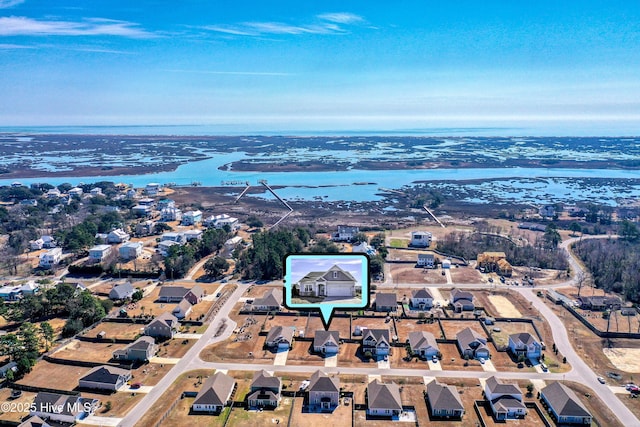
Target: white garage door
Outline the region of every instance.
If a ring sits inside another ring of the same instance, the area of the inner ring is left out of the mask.
[[[333,297],[344,296],[348,296],[348,297],[352,296],[351,287],[350,285],[328,285],[327,288],[327,296]]]

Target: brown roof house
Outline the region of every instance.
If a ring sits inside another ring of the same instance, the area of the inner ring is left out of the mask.
[[[311,410],[332,411],[339,405],[340,389],[340,379],[336,376],[331,377],[319,370],[311,376],[308,388],[308,405]]]
[[[261,370],[254,375],[247,401],[249,408],[275,408],[278,406],[281,396],[281,391],[282,387],[281,380],[264,370]]]
[[[400,393],[398,385],[393,382],[389,383],[382,383],[376,379],[368,384],[366,391],[367,405],[367,414],[372,416],[391,417],[391,418],[399,416],[403,409]]]
[[[228,405],[236,385],[235,379],[221,372],[217,372],[205,381],[201,389],[197,395],[192,405],[192,410],[195,412],[220,413],[226,405]]]
[[[89,371],[87,374],[79,379],[79,387],[87,389],[95,389],[111,391],[116,391],[125,385],[131,378],[131,371],[104,364],[103,366],[98,366]]]
[[[435,379],[427,385],[427,399],[430,411],[432,417],[443,418],[462,418],[465,412],[464,407],[457,390],[455,386],[438,383]]]
[[[526,406],[522,403],[523,395],[519,387],[513,384],[506,384],[494,376],[486,379],[485,388],[485,396],[489,402],[495,419],[499,421],[510,419],[524,418],[527,412]]]

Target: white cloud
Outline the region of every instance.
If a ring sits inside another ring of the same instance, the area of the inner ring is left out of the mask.
[[[10,8],[11,7],[24,3],[25,0],[0,0],[0,9]]]
[[[228,71],[206,70],[198,70],[176,69],[168,69],[167,72],[184,73],[202,74],[225,75],[234,75],[257,76],[291,76],[295,74],[281,72],[271,72],[249,71]]]
[[[345,24],[352,24],[362,22],[365,20],[360,16],[352,13],[340,12],[342,13],[328,13],[322,14],[317,16],[319,19],[336,23]]]
[[[146,38],[155,37],[155,35],[139,28],[138,24],[129,22],[97,18],[91,18],[80,22],[48,20],[38,20],[25,17],[13,17],[0,17],[0,36],[48,36],[52,35],[59,36],[116,36],[132,38]]]

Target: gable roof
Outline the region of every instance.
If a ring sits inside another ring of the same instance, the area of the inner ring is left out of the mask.
[[[527,346],[538,342],[530,333],[526,332],[520,332],[522,333],[518,333],[509,335],[509,337],[517,346],[522,345]]]
[[[409,333],[408,339],[411,349],[413,350],[432,347],[433,348],[438,349],[438,345],[434,336],[432,333],[424,331],[415,331]]]
[[[116,384],[122,376],[130,376],[131,372],[127,370],[107,365],[98,366],[89,371],[86,375],[80,378],[80,381],[86,381],[99,383],[106,384]]]
[[[486,345],[487,339],[476,332],[476,331],[469,327],[468,327],[456,333],[456,339],[460,345],[463,349],[470,348],[470,344],[476,341],[481,342],[481,347]]]
[[[367,385],[367,403],[369,408],[382,409],[402,410],[402,403],[398,385],[393,382],[385,384],[376,379]]]
[[[582,417],[591,416],[591,414],[578,398],[574,391],[557,381],[548,385],[541,390],[541,393],[559,416],[569,416]]]
[[[215,405],[224,406],[235,385],[235,380],[231,377],[221,372],[217,372],[208,378],[204,383],[201,389],[194,400],[193,404]]]
[[[251,389],[257,388],[261,388],[280,389],[281,384],[281,380],[264,370],[262,370],[255,373],[251,385]]]
[[[138,339],[124,348],[127,348],[125,349],[145,350],[145,351],[149,348],[155,345],[155,340],[153,337],[147,336],[142,336]]]
[[[171,328],[175,327],[178,323],[178,319],[172,314],[168,312],[164,312],[157,317],[148,324],[147,327],[149,327],[155,324],[159,323],[163,325]]]
[[[376,297],[375,302],[376,306],[389,307],[397,305],[397,297],[395,293],[386,293],[378,292],[380,293],[376,293]]]
[[[504,383],[499,379],[495,376],[490,376],[486,381],[486,386],[492,394],[519,395],[522,399],[522,392],[516,385]]]
[[[435,379],[427,385],[427,395],[432,409],[437,410],[457,410],[464,411],[464,406],[461,400],[458,392],[455,386],[438,383]]]
[[[38,416],[32,416],[21,423],[16,427],[48,427],[51,425],[47,423],[43,420],[43,419]]]
[[[298,281],[299,283],[306,282],[314,282],[319,279],[323,279],[329,281],[340,281],[355,282],[356,280],[350,272],[346,271],[339,266],[335,264],[332,267],[325,271],[313,271],[308,273]],[[336,278],[333,277],[333,273],[334,271],[338,273]]]
[[[78,416],[77,415],[85,411],[85,404],[88,403],[95,406],[98,402],[96,399],[84,398],[77,396],[73,396],[47,392],[38,392],[34,400],[33,405],[34,407],[39,409],[39,412],[50,413],[54,410],[59,409],[55,412],[62,415]]]
[[[192,306],[192,305],[187,299],[183,298],[176,306],[173,311],[175,313],[179,311],[183,313],[187,313],[187,312]]]
[[[198,285],[194,285],[190,290],[191,293],[198,298],[201,298],[204,294],[204,289]]]
[[[418,298],[433,299],[433,297],[429,290],[425,288],[421,289],[419,289],[412,291],[412,298]]]
[[[160,288],[159,297],[176,298],[181,298],[185,296],[189,292],[188,288],[180,286],[161,286]]]
[[[339,394],[340,388],[340,382],[338,377],[330,377],[325,373],[318,370],[311,376],[308,388],[309,392],[338,392]]]
[[[327,344],[328,343],[332,343],[338,346],[339,344],[339,331],[331,331],[319,330],[315,332],[313,344],[314,347],[319,347]]]
[[[454,288],[450,293],[452,303],[460,299],[464,299],[473,301],[473,295],[472,293],[468,291],[464,291],[458,288]]]
[[[390,333],[388,329],[366,329],[363,337],[363,341],[369,338],[373,338],[376,342],[385,341],[386,343],[390,343]]]
[[[294,331],[294,327],[273,326],[269,331],[266,338],[266,342],[272,342],[276,340],[282,341],[283,340],[291,343],[293,339]]]
[[[282,303],[282,290],[278,289],[270,289],[263,297],[255,299],[253,303],[254,306],[258,306],[279,307]]]
[[[132,284],[129,282],[127,282],[122,284],[114,286],[109,293],[109,297],[115,299],[123,299],[128,297],[132,295],[135,291]]]

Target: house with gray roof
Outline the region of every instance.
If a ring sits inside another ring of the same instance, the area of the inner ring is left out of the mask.
[[[178,331],[179,326],[178,319],[170,313],[166,312],[157,317],[144,327],[144,334],[155,338],[166,339],[172,338]]]
[[[79,379],[79,388],[94,389],[112,391],[116,391],[126,384],[131,378],[131,372],[132,371],[108,365],[94,367],[84,376]]]
[[[424,331],[414,331],[409,333],[407,341],[413,354],[427,360],[439,354],[439,348],[434,335],[432,333]]]
[[[319,370],[311,376],[308,388],[308,404],[310,408],[318,409],[322,411],[332,411],[339,405],[340,389],[340,379],[336,376],[331,377]]]
[[[450,300],[451,304],[456,312],[469,311],[474,311],[475,307],[473,300],[473,295],[471,292],[462,290],[454,287],[450,294]]]
[[[433,253],[420,253],[417,257],[417,266],[424,268],[428,268],[432,269],[435,268],[435,254]]]
[[[276,351],[282,351],[290,349],[293,341],[293,337],[295,329],[294,327],[274,326],[269,331],[266,338],[265,342],[266,346]]]
[[[395,312],[397,309],[397,297],[395,293],[387,293],[377,292],[375,300],[375,311],[386,312]]]
[[[431,416],[441,418],[462,418],[465,412],[463,403],[455,386],[438,383],[435,379],[427,385],[427,400]]]
[[[133,286],[130,282],[127,282],[122,284],[116,285],[113,287],[109,293],[109,298],[112,300],[123,300],[130,299],[136,291]]]
[[[283,300],[282,289],[271,289],[265,293],[263,297],[255,299],[252,304],[252,310],[259,311],[279,311],[281,308]]]
[[[423,310],[427,310],[433,307],[433,297],[431,293],[428,289],[424,288],[422,289],[417,289],[412,291],[410,302],[412,309]]]
[[[38,417],[42,420],[71,424],[82,420],[94,414],[99,405],[99,400],[55,393],[43,392],[38,392],[33,402],[29,415],[33,417]]]
[[[294,285],[298,291],[300,296],[329,297],[351,297],[355,296],[356,279],[350,272],[346,271],[337,265],[334,265],[326,271],[314,271],[310,272],[303,277]]]
[[[247,399],[248,407],[253,409],[258,408],[275,408],[278,406],[281,396],[282,385],[281,380],[264,370],[255,373],[250,387],[250,391]]]
[[[198,393],[192,405],[193,412],[219,413],[229,404],[236,385],[235,379],[221,372],[217,372],[205,381],[201,389]]]
[[[570,424],[591,425],[592,421],[592,415],[578,397],[575,392],[560,382],[554,382],[544,387],[540,392],[540,400],[549,410],[552,416],[558,424]]]
[[[398,385],[393,382],[389,383],[383,383],[376,379],[368,384],[366,391],[367,405],[367,414],[372,416],[393,417],[399,416],[402,411],[402,403]]]
[[[30,417],[18,425],[17,427],[50,427],[52,426],[38,416],[34,416],[36,415]]]
[[[319,330],[315,332],[313,344],[313,348],[314,352],[325,355],[332,354],[337,354],[339,350],[339,331],[331,331]]]
[[[472,359],[476,359],[481,357],[487,359],[490,357],[489,349],[487,346],[487,339],[471,328],[467,327],[456,334],[456,340],[460,352],[463,357],[467,356]]]
[[[160,286],[160,290],[158,300],[159,302],[178,303],[184,299],[186,299],[193,305],[197,304],[201,301],[205,294],[203,289],[198,285],[193,286],[192,288],[188,288],[180,286],[165,286]]]
[[[173,315],[180,320],[185,319],[192,311],[192,304],[185,298],[183,298],[176,306],[172,311]]]
[[[145,362],[155,355],[158,349],[154,338],[149,336],[142,336],[132,343],[126,346],[125,348],[116,350],[113,353],[113,359],[116,360],[132,361]]]
[[[528,359],[538,360],[541,356],[542,350],[542,344],[536,340],[534,336],[527,332],[518,333],[509,335],[508,347],[512,354],[517,358],[521,355]]]
[[[367,329],[363,332],[362,347],[362,353],[365,354],[368,352],[375,357],[388,355],[390,348],[390,334],[389,329]]]
[[[493,375],[485,381],[485,396],[489,403],[493,413],[494,417],[497,421],[503,421],[509,419],[524,418],[527,412],[526,407],[523,402],[523,394],[517,385],[504,383]]]

